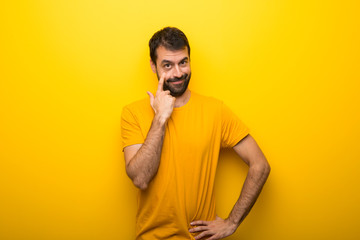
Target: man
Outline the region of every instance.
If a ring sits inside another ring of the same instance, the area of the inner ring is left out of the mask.
[[[254,204],[270,172],[270,167],[265,157],[253,138],[249,134],[249,129],[220,101],[214,98],[203,96],[189,90],[188,85],[191,77],[190,58],[190,46],[184,33],[178,29],[167,27],[155,33],[149,42],[152,71],[157,74],[159,81],[157,90],[155,94],[148,92],[149,97],[125,106],[122,115],[122,135],[127,174],[139,190],[138,201],[138,210],[136,218],[136,239],[141,240],[170,239],[178,240],[189,239],[221,239],[234,233],[237,228],[247,215]],[[214,182],[220,147],[232,147],[235,151],[250,167],[239,198],[228,217],[224,219],[217,216],[215,210]]]

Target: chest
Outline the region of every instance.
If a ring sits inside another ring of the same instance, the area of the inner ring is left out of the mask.
[[[164,147],[173,149],[175,151],[180,155],[185,154],[193,154],[195,155],[202,154],[210,148],[214,147],[220,139],[220,130],[221,126],[217,120],[215,114],[210,112],[197,112],[196,114],[187,112],[175,112],[170,118],[167,123],[164,141]]]

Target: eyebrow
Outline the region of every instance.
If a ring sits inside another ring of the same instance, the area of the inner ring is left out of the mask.
[[[161,64],[170,63],[174,63],[172,61],[164,59],[165,60],[162,60]],[[185,57],[178,62],[181,62],[185,60],[188,60],[188,57]]]

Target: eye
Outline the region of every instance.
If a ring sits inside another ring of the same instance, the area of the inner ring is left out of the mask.
[[[171,64],[167,63],[168,64],[164,64],[163,67],[166,68],[170,68],[171,66]]]
[[[187,61],[185,60],[184,60],[180,62],[180,65],[186,65]]]

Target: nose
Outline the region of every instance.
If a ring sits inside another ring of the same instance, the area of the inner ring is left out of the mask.
[[[174,69],[174,76],[177,77],[181,77],[182,75],[182,73],[178,65],[176,65]]]

